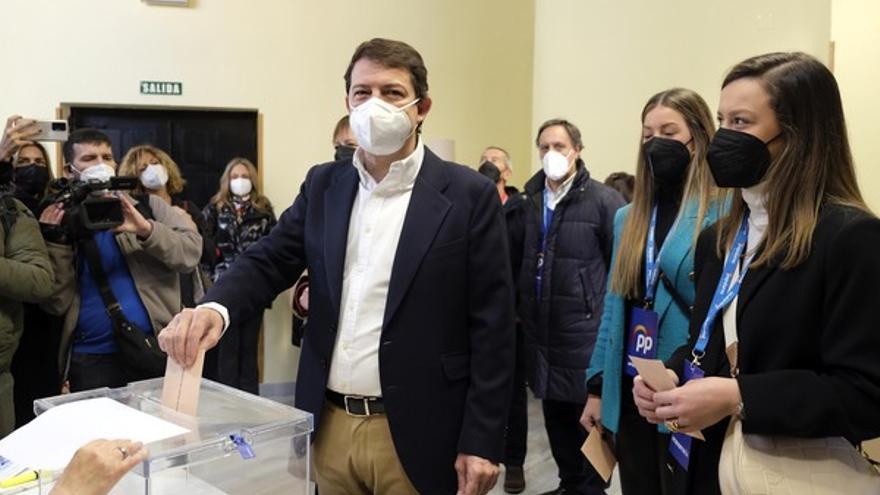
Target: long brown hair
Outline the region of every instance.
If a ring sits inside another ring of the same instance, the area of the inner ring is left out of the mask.
[[[693,140],[694,148],[683,191],[682,210],[691,201],[697,200],[697,220],[692,243],[695,242],[711,202],[717,199],[719,193],[711,176],[706,159],[706,151],[715,131],[712,115],[704,99],[694,91],[682,88],[674,88],[656,94],[650,98],[642,110],[641,119],[643,123],[648,113],[659,105],[677,111],[684,119]],[[642,270],[644,252],[652,209],[654,205],[654,181],[644,154],[640,133],[639,149],[636,168],[636,176],[631,207],[624,224],[615,263],[613,267],[611,290],[622,297],[638,298],[643,291]]]
[[[235,166],[242,165],[246,167],[252,184],[252,189],[249,196],[254,208],[261,212],[266,213],[272,212],[272,206],[268,198],[261,194],[258,188],[257,181],[257,171],[255,166],[250,160],[240,157],[235,157],[227,165],[220,179],[219,190],[211,199],[210,204],[214,205],[218,207],[225,205],[229,207],[233,207],[233,195],[230,189],[231,172]]]
[[[160,164],[164,166],[168,173],[168,181],[165,188],[169,195],[179,194],[183,189],[186,182],[183,178],[180,169],[171,157],[161,149],[151,145],[140,145],[130,148],[123,158],[119,167],[118,175],[123,176],[138,176],[138,163],[144,154],[150,154],[154,156]],[[142,184],[138,183],[137,192],[143,193],[145,190]]]
[[[859,189],[852,159],[838,85],[832,73],[819,61],[807,54],[797,52],[766,54],[747,59],[734,67],[725,78],[721,88],[741,78],[754,78],[759,80],[768,94],[781,129],[782,149],[773,160],[765,177],[766,205],[769,220],[761,250],[752,264],[758,266],[772,261],[787,269],[797,266],[809,257],[813,233],[817,223],[820,209],[825,202],[849,206],[869,212]],[[746,207],[740,194],[734,194],[729,215],[719,221],[717,250],[719,257],[732,244]]]
[[[28,147],[33,147],[38,149],[43,157],[46,166],[50,173],[50,178],[54,175],[51,170],[51,166],[50,159],[48,153],[46,149],[40,142],[36,141],[32,141],[26,143],[19,147],[19,148],[15,155],[16,160],[13,160],[14,163],[16,161],[22,150]]]
[[[22,150],[29,147],[33,147],[39,150],[44,160],[47,169],[49,173],[50,181],[54,178],[54,172],[52,171],[50,158],[46,149],[40,142],[36,141],[31,141],[21,146],[15,154],[14,158],[13,163],[17,163],[18,158]]]

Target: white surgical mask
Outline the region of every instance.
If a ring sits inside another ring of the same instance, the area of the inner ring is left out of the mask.
[[[381,156],[386,156],[394,153],[401,149],[414,130],[414,126],[408,115],[404,110],[421,100],[416,99],[400,108],[377,97],[374,97],[351,109],[350,120],[351,128],[359,146],[372,155]]]
[[[150,164],[144,169],[140,175],[140,181],[145,188],[151,190],[159,190],[163,188],[169,179],[167,170],[160,164]]]
[[[230,181],[230,189],[233,194],[237,196],[242,197],[247,196],[252,190],[252,183],[250,179],[241,177],[239,178],[235,178]]]
[[[557,181],[561,180],[565,177],[569,170],[569,161],[570,151],[566,156],[554,150],[551,150],[546,152],[543,158],[542,158],[543,170],[545,174],[550,180]]]
[[[82,171],[78,170],[75,166],[73,168],[79,176],[79,180],[86,182],[105,182],[110,180],[110,178],[115,177],[115,168],[102,162],[91,166]]]

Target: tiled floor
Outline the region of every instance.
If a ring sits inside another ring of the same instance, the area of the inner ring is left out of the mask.
[[[524,494],[535,494],[554,489],[558,486],[558,477],[556,467],[551,455],[544,425],[540,401],[531,398],[529,402],[529,421],[528,446],[525,464],[526,480],[527,485]],[[620,495],[621,493],[615,471],[610,489],[606,491],[608,495]],[[503,487],[503,471],[497,484],[490,494],[504,494]],[[274,399],[292,406],[293,397],[281,397]]]

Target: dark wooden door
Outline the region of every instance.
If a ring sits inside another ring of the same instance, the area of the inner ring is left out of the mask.
[[[70,106],[69,123],[72,130],[83,128],[95,128],[103,131],[111,138],[117,164],[131,147],[143,144],[153,145],[167,152],[178,165],[187,183],[184,193],[185,198],[202,208],[217,191],[220,177],[227,163],[234,157],[246,157],[258,166],[258,123],[256,111],[248,111],[173,109],[117,108],[78,106]]]

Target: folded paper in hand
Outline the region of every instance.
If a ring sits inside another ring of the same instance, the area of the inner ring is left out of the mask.
[[[594,426],[591,430],[586,440],[581,449],[586,457],[606,483],[610,480],[612,473],[617,462],[616,457],[608,444],[604,441],[599,427]]]
[[[670,390],[676,388],[676,384],[662,361],[657,359],[645,359],[631,356],[632,362],[645,384],[656,392],[660,392]],[[705,441],[705,436],[699,431],[684,433],[687,435]]]

